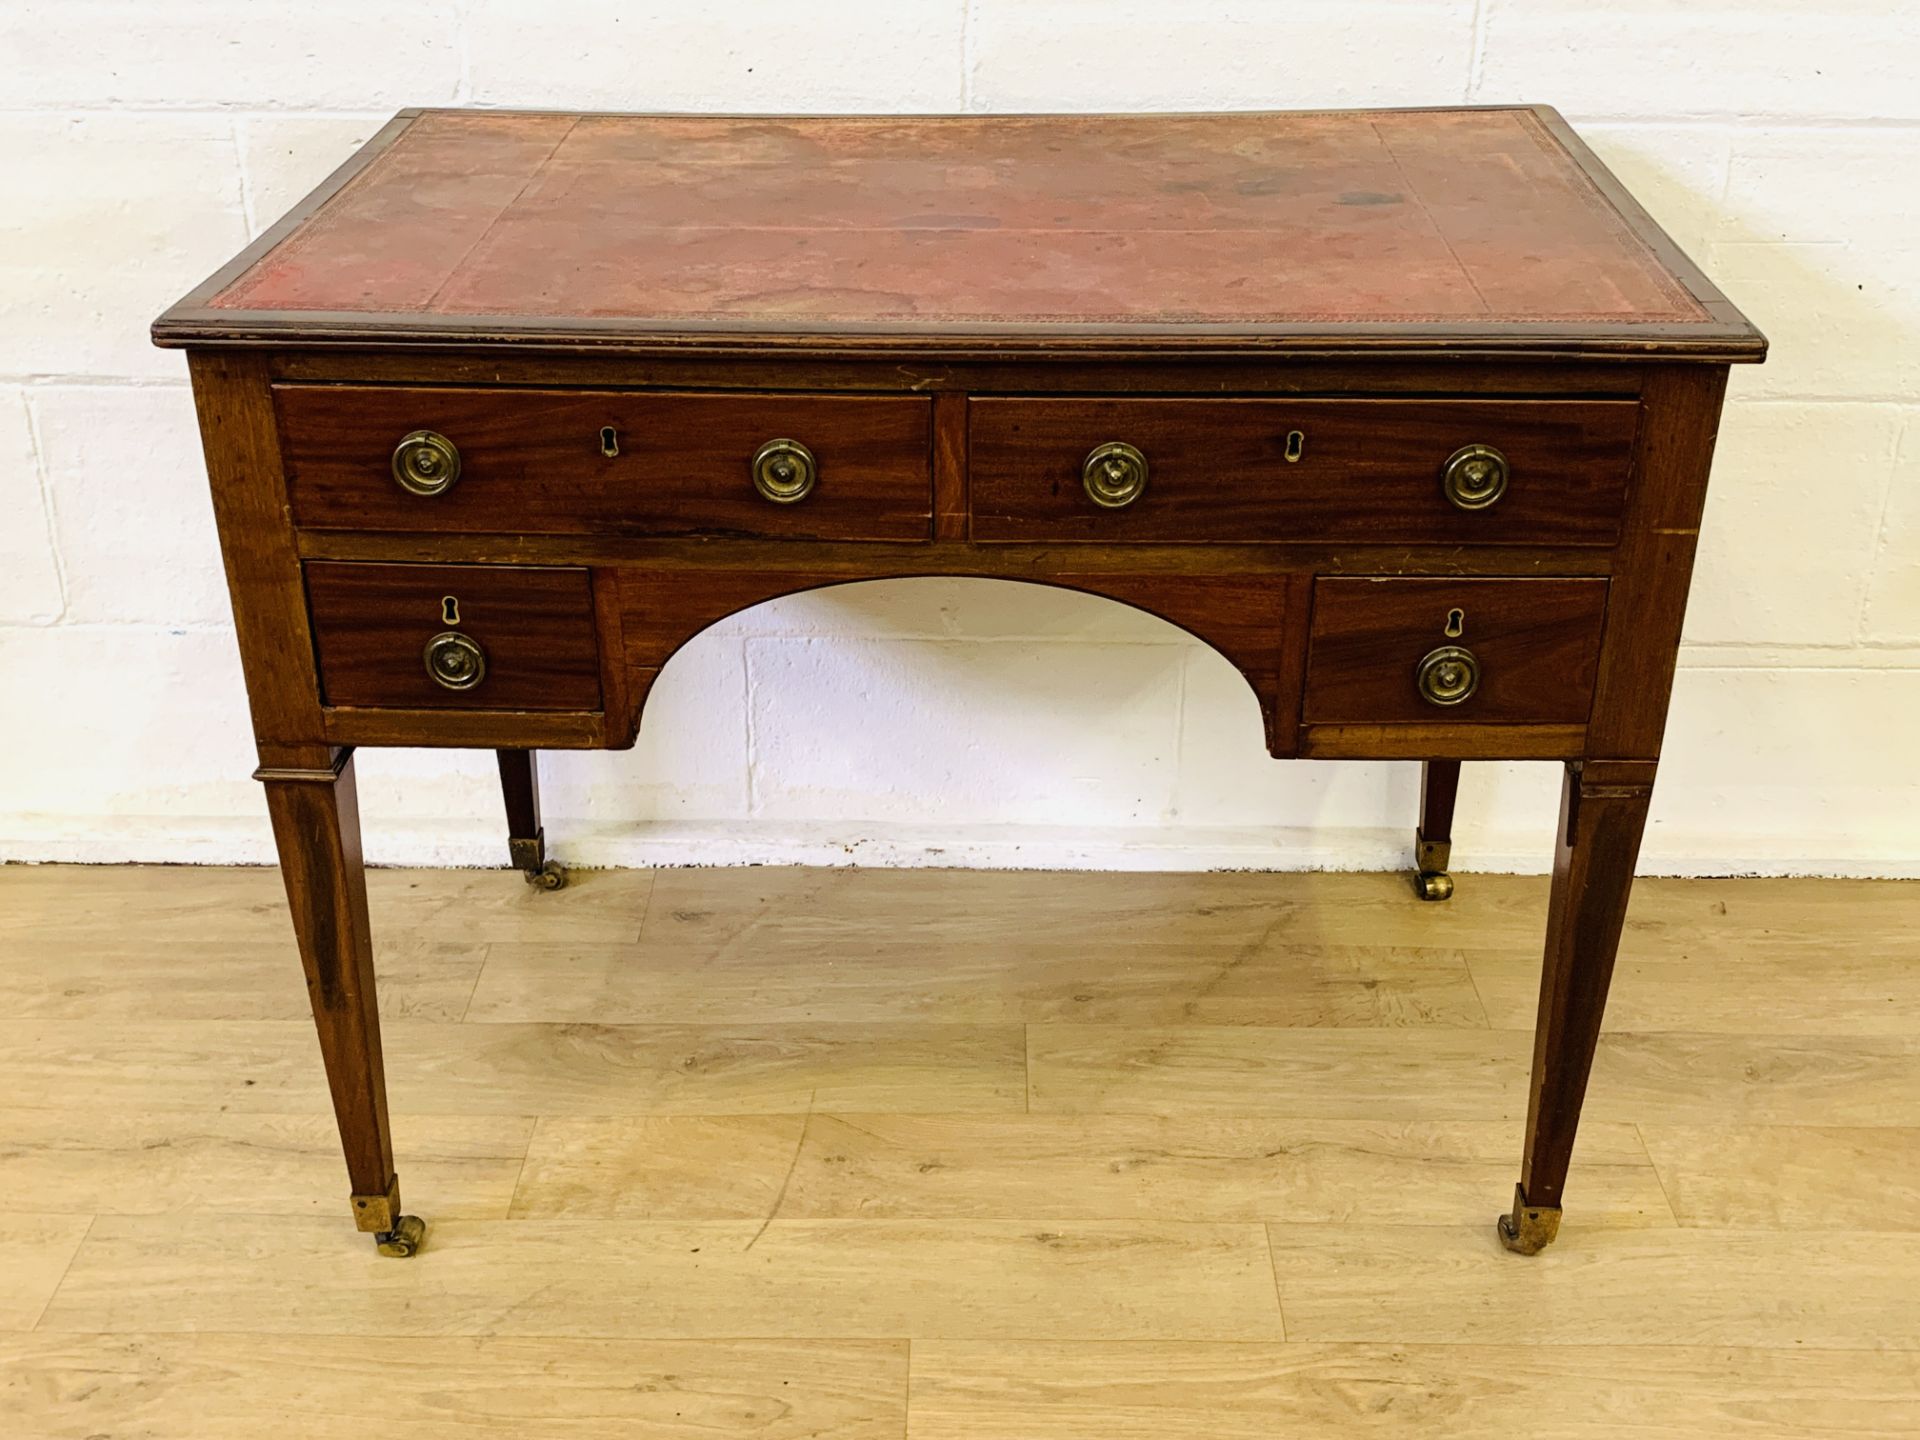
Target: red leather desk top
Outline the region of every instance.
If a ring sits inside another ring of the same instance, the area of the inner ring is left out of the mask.
[[[403,337],[492,325],[501,332],[951,333],[1364,333],[1401,328],[1460,336],[1593,333],[1760,341],[1548,110],[1501,109],[1168,116],[1001,116],[900,118],[666,117],[461,111],[405,112],[256,255],[202,287],[155,328],[164,343],[326,323]]]

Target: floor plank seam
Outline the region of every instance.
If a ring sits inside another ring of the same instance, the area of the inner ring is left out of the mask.
[[[1275,1294],[1277,1315],[1279,1320],[1281,1343],[1287,1343],[1290,1339],[1283,1290],[1278,1271],[1277,1255],[1273,1242],[1271,1222],[1262,1222],[1261,1230],[1269,1260],[1269,1267]]]
[[[1652,1153],[1645,1136],[1642,1122],[1634,1121],[1632,1128],[1652,1171],[1656,1183],[1660,1189],[1676,1228],[1688,1228],[1683,1220],[1659,1165]]]
[[[66,1282],[99,1217],[97,1213],[89,1216],[88,1223],[62,1269],[60,1277],[49,1291],[47,1299],[36,1315],[33,1324],[28,1327],[28,1333],[37,1333]]]

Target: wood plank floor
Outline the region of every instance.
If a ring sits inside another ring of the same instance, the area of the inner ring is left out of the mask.
[[[275,871],[0,867],[0,1434],[32,1440],[304,1440],[661,1437],[665,1440],[1250,1440],[1254,1437],[1920,1437],[1920,883],[1652,880],[1637,887],[1558,1244],[1531,1261],[1503,1253],[1491,1228],[1517,1173],[1545,881],[1465,875],[1452,903],[1419,905],[1401,876],[1008,874],[835,870],[584,872],[562,893],[532,893],[510,873],[376,871],[370,878],[403,1194],[433,1228],[414,1261],[381,1260],[356,1232]]]

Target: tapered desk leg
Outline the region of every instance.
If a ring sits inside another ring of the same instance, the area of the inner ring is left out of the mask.
[[[522,870],[528,883],[539,889],[558,890],[567,884],[567,872],[561,865],[545,857],[543,828],[540,817],[536,751],[517,749],[498,749],[496,754],[508,822],[510,863]]]
[[[1557,1234],[1564,1186],[1625,915],[1654,778],[1653,762],[1590,761],[1568,765],[1564,781],[1537,1022],[1522,1174],[1512,1212],[1499,1220],[1500,1237],[1508,1248],[1524,1254],[1538,1253]]]
[[[402,1214],[391,1145],[369,920],[351,751],[342,751],[331,769],[261,771],[288,898],[353,1193],[352,1204],[358,1229],[374,1234],[381,1254],[411,1256],[425,1238],[422,1220]]]
[[[1442,901],[1452,897],[1455,883],[1449,873],[1452,824],[1461,765],[1458,760],[1433,760],[1423,763],[1421,815],[1416,834],[1416,870],[1413,881],[1416,894],[1425,901]]]

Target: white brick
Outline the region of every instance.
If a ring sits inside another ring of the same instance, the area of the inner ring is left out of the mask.
[[[649,696],[635,748],[621,754],[557,753],[542,754],[542,800],[548,814],[557,817],[565,831],[578,832],[584,821],[601,833],[621,833],[662,819],[741,820],[748,818],[748,705],[744,648],[737,638],[702,633],[675,654],[662,671]]]
[[[309,193],[385,124],[389,116],[341,117],[296,117],[269,115],[240,119],[238,132],[250,213],[255,233],[267,228]]]
[[[59,548],[67,579],[70,621],[223,625],[230,611],[192,398],[185,387],[62,387],[37,388],[31,396],[48,476]]]
[[[1779,402],[1731,404],[1722,421],[1685,633],[1691,643],[1847,645],[1855,638],[1867,579],[1865,566],[1847,559],[1871,554],[1903,417],[1895,407],[1882,405]]]
[[[1473,97],[1483,102],[1546,101],[1569,113],[1597,116],[1758,115],[1884,118],[1920,116],[1920,11],[1911,5],[1856,0],[1810,5],[1798,0],[1626,0],[1486,0],[1480,82]]]
[[[521,0],[477,0],[468,20],[472,99],[476,104],[631,110],[728,112],[949,111],[960,107],[961,0],[841,0],[830,6],[796,5],[787,0],[736,0],[722,8],[596,0],[543,5],[535,21]]]
[[[94,115],[80,120],[0,114],[0,191],[14,200],[0,211],[0,374],[181,375],[181,358],[152,349],[147,336],[151,319],[238,250],[246,238],[232,125],[223,117],[148,115]]]
[[[236,645],[229,631],[172,632],[158,627],[59,627],[0,629],[0,675],[5,677],[9,702],[0,706],[0,812],[57,817],[92,817],[109,830],[124,817],[148,815],[254,815],[262,809],[257,785],[249,779],[255,760]]]
[[[1747,127],[1732,133],[1725,195],[1719,206],[1718,237],[1730,241],[1782,241],[1820,243],[1879,240],[1920,251],[1920,184],[1913,183],[1916,167],[1914,134],[1906,128]]]
[[[1734,393],[1750,397],[1882,398],[1920,393],[1920,281],[1920,249],[1870,236],[1850,243],[1721,242],[1711,247],[1704,268],[1768,337],[1772,347],[1765,365],[1735,367]]]
[[[46,624],[59,617],[62,609],[61,589],[24,396],[18,391],[0,392],[0,624]]]
[[[756,814],[773,819],[859,822],[937,818],[937,824],[1126,825],[1157,824],[1170,805],[1182,646],[1173,643],[1125,647],[1031,642],[885,642],[749,639]]]
[[[1679,672],[1641,871],[1660,874],[1663,867],[1722,873],[1796,868],[1811,873],[1914,868],[1920,861],[1920,748],[1913,744],[1913,716],[1920,711],[1920,670],[1828,670],[1690,669]]]
[[[7,55],[8,106],[249,106],[279,108],[387,108],[452,100],[458,83],[457,6],[450,0],[410,0],[405,4],[363,6],[317,3],[262,3],[258,0],[177,0],[164,4],[137,0],[12,0],[0,10],[0,54]]]
[[[1289,4],[1172,5],[1160,0],[975,0],[971,24],[971,102],[973,109],[1111,111],[1195,109],[1287,109],[1353,105],[1402,105],[1458,102],[1466,86],[1471,54],[1473,4],[1468,0],[1444,0],[1415,6],[1374,0],[1312,0]]]
[[[1729,129],[1714,124],[1670,125],[1582,123],[1575,121],[1580,134],[1680,247],[1696,259],[1703,257],[1709,240],[1717,233],[1722,214],[1721,193],[1726,182],[1731,143]]]
[[[1874,643],[1920,645],[1920,410],[1909,410],[1882,530],[1878,543],[1863,624],[1863,638]]]

